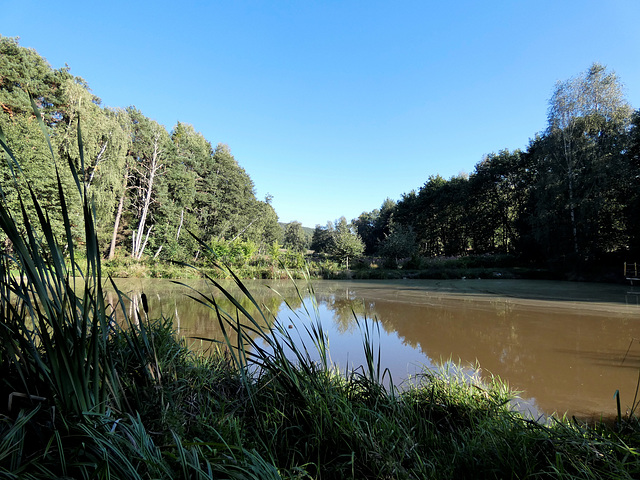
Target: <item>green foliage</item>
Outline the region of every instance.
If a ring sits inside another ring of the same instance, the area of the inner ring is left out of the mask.
[[[228,265],[241,266],[245,264],[252,256],[256,251],[256,246],[252,242],[242,241],[235,241],[231,242],[222,240],[212,240],[208,246],[208,253],[215,264],[219,263]]]
[[[626,202],[622,203],[625,217],[625,223],[630,240],[629,245],[632,255],[640,254],[640,176],[636,175],[631,177],[627,183],[627,189],[625,194]],[[629,173],[636,171],[640,171],[640,110],[636,110],[632,116],[631,125],[629,133],[629,147],[626,153],[625,158],[629,169]]]
[[[315,252],[322,253],[328,253],[330,249],[334,227],[332,222],[328,222],[325,228],[319,225],[316,226],[313,233],[310,245],[310,249],[314,250]]]
[[[281,245],[277,242],[279,241],[274,241],[269,248],[268,253],[269,256],[275,261],[277,261],[280,255],[281,251]]]
[[[617,76],[598,64],[594,64],[588,70],[577,77],[558,84],[550,101],[548,129],[538,148],[544,168],[540,169],[539,183],[536,189],[536,212],[539,219],[554,219],[551,224],[540,222],[536,224],[537,237],[546,251],[555,256],[561,252],[590,256],[625,249],[628,244],[623,213],[624,195],[630,178],[633,174],[624,155],[626,148],[626,136],[632,112],[622,95],[622,87]]]
[[[417,246],[416,235],[412,228],[401,225],[397,226],[392,226],[392,231],[381,243],[379,249],[379,254],[384,257],[395,259],[396,263],[401,258],[413,257],[417,252]]]
[[[69,73],[68,68],[54,69],[33,50],[20,47],[17,39],[0,36],[0,127],[8,145],[21,160],[21,171],[14,177],[9,163],[0,167],[0,187],[11,210],[19,210],[18,189],[30,184],[50,217],[52,230],[57,237],[65,232],[57,190],[56,167],[60,174],[73,237],[80,242],[84,228],[81,209],[66,163],[73,162],[92,199],[100,251],[110,257],[127,250],[135,259],[197,263],[203,252],[189,231],[204,241],[252,241],[263,256],[275,241],[295,250],[304,251],[303,235],[295,224],[288,225],[285,238],[269,195],[262,201],[256,199],[253,182],[224,143],[215,147],[192,126],[179,121],[170,132],[132,106],[127,111],[106,109],[84,80]],[[362,213],[350,226],[351,237],[338,229],[336,221],[315,228],[310,248],[318,253],[329,253],[345,263],[360,252],[358,242],[364,244],[364,254],[374,255],[379,249],[392,260],[404,256],[389,251],[399,247],[393,228],[413,230],[420,254],[427,257],[514,253],[524,261],[575,268],[594,261],[614,263],[640,254],[638,120],[623,95],[623,84],[613,71],[595,63],[584,72],[557,84],[549,103],[548,128],[532,140],[526,149],[487,154],[470,175],[459,175],[446,180],[437,175],[430,176],[419,190],[407,193],[397,203],[387,198],[378,209]],[[40,141],[40,122],[33,114],[28,91],[42,114],[56,160],[42,164],[40,159],[49,154],[47,144]],[[27,217],[33,221],[38,216],[30,198],[23,198]],[[82,161],[78,140],[78,122],[84,126]]]
[[[250,210],[251,221],[242,235],[242,237],[252,241],[258,246],[258,251],[265,253],[274,242],[283,242],[283,233],[278,222],[278,216],[270,202],[272,200],[268,195],[264,201],[254,201]]]
[[[20,47],[17,40],[0,36],[0,127],[8,140],[9,146],[21,160],[23,174],[18,180],[18,185],[29,183],[35,188],[44,207],[51,216],[53,230],[58,236],[64,230],[58,201],[55,169],[56,163],[67,195],[75,195],[66,163],[72,162],[86,184],[95,209],[95,222],[101,251],[110,258],[119,250],[127,250],[135,259],[144,260],[142,255],[165,261],[193,262],[200,256],[199,245],[187,232],[192,232],[207,242],[216,239],[252,241],[263,254],[274,241],[282,241],[277,215],[267,198],[264,202],[256,200],[252,179],[238,164],[226,145],[220,144],[216,148],[190,125],[178,121],[171,133],[134,107],[119,111],[104,108],[83,79],[70,75],[66,69],[54,70],[33,50]],[[55,163],[40,164],[40,159],[48,153],[46,143],[40,141],[40,128],[32,113],[27,88],[42,113],[56,157]],[[18,208],[16,188],[10,166],[0,167],[0,186],[14,209]],[[79,237],[83,227],[77,201],[70,197],[67,201],[74,236]],[[80,122],[83,128],[82,161],[77,131]],[[27,197],[25,204],[30,216],[35,213]]]
[[[390,224],[414,228],[421,254],[427,257],[514,253],[527,261],[550,264],[559,261],[567,268],[578,268],[583,264],[599,261],[619,262],[621,256],[637,250],[637,195],[640,164],[637,160],[637,129],[631,109],[622,94],[622,86],[617,76],[601,65],[595,64],[575,78],[558,83],[550,101],[549,126],[544,133],[535,137],[525,151],[504,151],[487,155],[469,176],[462,175],[446,180],[439,176],[431,176],[419,191],[405,194],[392,211]],[[377,215],[376,211],[360,216],[354,223],[369,246],[376,241],[372,234]]]
[[[4,114],[31,116],[33,112],[31,106],[30,94],[33,97],[44,118],[45,124],[51,126],[56,124],[61,116],[60,108],[67,102],[65,91],[61,87],[64,82],[72,77],[66,69],[53,70],[45,60],[37,54],[36,50],[20,47],[17,38],[6,37],[0,36],[0,106]],[[83,82],[80,78],[76,80]]]
[[[31,184],[16,188],[20,208],[13,212],[13,206],[3,200],[0,204],[0,226],[11,246],[12,254],[3,253],[0,265],[0,304],[2,308],[3,327],[0,331],[0,363],[4,386],[15,392],[22,392],[28,398],[38,397],[52,407],[58,407],[63,415],[79,417],[86,413],[105,413],[108,400],[118,407],[120,401],[116,375],[110,356],[110,343],[111,317],[106,312],[102,290],[98,245],[95,234],[91,206],[86,187],[78,182],[76,192],[80,198],[85,231],[84,251],[76,257],[76,247],[62,181],[58,175],[57,191],[64,232],[60,237],[53,226]],[[34,214],[31,219],[24,207],[24,196],[30,196]],[[4,149],[17,171],[21,168],[12,151],[8,147]],[[53,158],[42,155],[39,164],[54,163]],[[86,267],[82,270],[75,259],[86,259]],[[75,277],[84,277],[84,286],[76,285]],[[77,173],[71,164],[71,174],[78,179]],[[66,255],[70,256],[70,269],[67,268]],[[39,113],[34,107],[34,114],[39,118]],[[21,222],[14,219],[21,215]]]
[[[57,237],[64,233],[63,219],[61,213],[61,203],[58,191],[57,171],[60,175],[60,181],[64,187],[65,197],[75,239],[82,231],[82,221],[81,204],[76,190],[72,187],[73,179],[66,166],[58,157],[47,162],[42,162],[42,158],[52,158],[46,142],[42,140],[42,131],[36,118],[17,117],[10,119],[0,117],[0,130],[7,138],[6,145],[22,159],[18,170],[6,154],[0,154],[3,160],[0,166],[0,184],[7,207],[16,212],[21,210],[21,201],[27,213],[27,218],[37,223],[37,212],[31,197],[22,195],[18,191],[31,187],[35,191],[42,207],[50,217],[52,230]],[[19,217],[15,220],[20,228],[24,223],[24,218]]]
[[[245,218],[243,214],[244,210],[250,207],[255,199],[253,182],[243,169],[238,165],[228,146],[220,143],[216,148],[212,158],[216,184],[215,183],[214,203],[210,207],[210,219],[208,223],[213,228],[211,235],[232,240],[242,234],[244,230],[254,218]]]
[[[279,260],[284,268],[289,269],[304,269],[306,265],[306,261],[305,257],[303,253],[299,251],[287,249],[286,251],[279,256]]]
[[[466,215],[469,199],[467,191],[468,185],[468,179],[463,176],[453,177],[448,181],[439,176],[431,176],[428,181],[419,191],[417,202],[418,213],[415,230],[422,241],[423,253],[430,256],[445,255],[459,255],[465,253],[468,247],[468,242],[466,234],[468,227]]]
[[[124,192],[123,172],[125,168],[128,152],[131,146],[131,120],[126,111],[105,109],[99,106],[100,100],[88,91],[88,87],[77,79],[68,79],[62,86],[68,99],[63,118],[56,128],[59,144],[58,150],[60,157],[74,163],[81,173],[89,191],[95,211],[95,219],[101,250],[105,250],[112,236],[114,212],[116,201]],[[82,164],[77,135],[80,121],[83,129],[82,143],[84,164]]]
[[[359,256],[363,254],[366,246],[357,232],[355,226],[348,224],[343,216],[335,222],[328,222],[326,227],[316,226],[311,243],[311,248],[317,252],[322,253],[327,253],[343,262],[348,270],[349,260]]]
[[[363,212],[358,218],[353,220],[352,223],[357,233],[365,244],[365,253],[371,255],[375,253],[381,241],[390,234],[393,216],[396,209],[396,202],[387,197],[380,208],[369,212]]]
[[[297,251],[303,252],[307,250],[308,244],[308,240],[306,235],[303,230],[301,222],[294,221],[285,225],[283,240],[284,247]]]
[[[511,152],[504,150],[497,154],[493,153],[485,157],[482,162],[476,165],[475,171],[469,178],[469,197],[475,200],[469,204],[469,233],[473,250],[477,254],[500,252],[505,253],[513,251],[518,245],[519,239],[517,221],[522,215],[530,193],[530,179],[526,177],[527,171],[524,154],[518,150]]]
[[[377,209],[370,212],[364,212],[359,215],[358,218],[351,220],[356,230],[356,231],[363,241],[365,245],[365,253],[370,255],[374,253],[380,239],[375,228],[381,212]]]
[[[229,349],[232,363],[238,369],[245,397],[235,405],[240,429],[247,432],[242,448],[267,451],[272,463],[288,474],[303,473],[311,477],[337,478],[529,478],[559,471],[582,478],[632,478],[640,466],[640,459],[634,449],[638,438],[626,436],[624,442],[612,431],[598,430],[573,422],[555,421],[547,425],[525,418],[510,408],[511,392],[498,378],[480,378],[478,367],[471,370],[447,364],[440,371],[424,372],[416,382],[398,391],[379,364],[379,352],[375,346],[375,324],[365,320],[361,324],[366,362],[359,368],[344,372],[335,371],[330,363],[327,343],[315,310],[308,309],[305,317],[299,317],[293,332],[276,321],[269,331],[264,329],[265,312],[250,313],[228,290],[216,284],[221,294],[237,306],[239,314],[230,314],[218,308],[215,296],[202,296],[202,301],[210,302],[215,309]],[[304,328],[310,337],[310,346],[295,342],[296,328]],[[237,278],[237,285],[257,309],[257,302]],[[312,351],[320,360],[313,360]]]
[[[364,251],[364,244],[358,234],[353,231],[351,226],[347,223],[346,218],[342,217],[335,223],[335,225],[329,249],[331,254],[345,263],[347,270],[349,267],[349,259],[360,256]]]

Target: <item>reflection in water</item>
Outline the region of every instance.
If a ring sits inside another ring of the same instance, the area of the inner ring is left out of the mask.
[[[331,359],[343,368],[360,365],[364,361],[361,333],[355,320],[378,319],[381,333],[379,340],[382,368],[389,368],[396,384],[421,370],[449,360],[466,365],[479,364],[483,370],[499,376],[546,413],[567,412],[583,417],[615,414],[614,392],[619,389],[622,403],[627,406],[633,401],[640,365],[640,310],[637,293],[630,287],[623,285],[574,284],[560,282],[492,280],[411,281],[336,282],[314,281],[319,317],[328,336]],[[123,280],[117,282],[120,288],[133,297],[143,289],[148,298],[151,318],[161,314],[173,317],[180,334],[186,337],[202,337],[222,341],[222,336],[211,308],[187,297],[196,293],[185,287],[163,280]],[[308,296],[303,304],[291,283],[282,281],[246,282],[255,299],[284,324],[303,330],[304,308],[314,311]],[[209,296],[215,291],[202,282],[189,284]],[[242,295],[237,295],[247,310],[253,307]],[[206,343],[197,343],[193,348],[206,348]]]

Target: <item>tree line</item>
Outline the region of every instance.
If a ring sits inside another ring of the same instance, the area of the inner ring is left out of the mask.
[[[0,138],[13,150],[21,164],[16,176],[10,161],[0,166],[0,191],[17,213],[22,210],[15,193],[22,183],[33,186],[59,234],[65,234],[57,198],[57,174],[67,193],[73,191],[69,169],[60,167],[72,161],[84,177],[94,202],[97,233],[104,256],[153,257],[166,260],[193,261],[202,253],[199,238],[214,251],[249,257],[256,253],[276,253],[280,244],[300,253],[310,249],[340,258],[345,264],[361,254],[383,256],[393,264],[409,258],[482,254],[510,254],[529,261],[562,262],[571,264],[614,257],[637,261],[640,251],[640,110],[634,111],[625,99],[622,83],[615,73],[596,63],[575,77],[557,83],[549,103],[547,128],[533,137],[525,149],[487,154],[471,172],[447,179],[432,174],[418,190],[409,191],[397,201],[387,198],[380,207],[348,222],[344,217],[316,227],[310,240],[298,221],[280,227],[269,197],[258,201],[251,177],[237,162],[226,144],[214,146],[190,125],[179,121],[170,131],[135,108],[106,108],[81,77],[71,75],[68,68],[54,69],[32,49],[21,47],[16,38],[0,37]],[[79,202],[67,198],[73,233],[80,238],[83,225]],[[31,97],[43,115],[56,161],[51,158],[31,104]],[[35,214],[29,204],[25,204],[26,219]],[[82,139],[82,155],[78,145],[79,133]]]
[[[525,150],[504,150],[486,155],[470,175],[462,174],[447,180],[438,175],[431,175],[420,189],[404,194],[398,202],[386,198],[380,209],[364,212],[350,223],[351,231],[362,239],[366,253],[397,260],[410,257],[458,256],[472,254],[510,254],[532,262],[563,262],[570,267],[588,261],[640,258],[640,111],[634,111],[624,97],[622,83],[615,73],[598,64],[593,64],[590,68],[571,79],[557,83],[549,104],[547,129],[533,137]],[[318,244],[332,228],[316,226],[313,243]]]
[[[227,145],[219,144],[215,147],[189,124],[179,122],[169,131],[134,107],[120,109],[106,108],[81,77],[71,75],[68,68],[53,69],[35,50],[21,47],[16,38],[0,37],[0,125],[2,138],[20,161],[17,185],[10,162],[4,162],[0,168],[0,188],[16,212],[21,211],[15,190],[27,182],[34,188],[59,234],[64,233],[57,194],[56,174],[60,175],[63,186],[71,187],[69,168],[59,168],[72,161],[84,177],[94,203],[97,234],[105,257],[112,258],[117,254],[141,259],[145,255],[167,260],[191,261],[201,253],[201,246],[197,238],[211,246],[233,243],[251,252],[265,252],[282,239],[282,230],[268,196],[264,201],[256,199],[253,181],[235,159]],[[81,238],[82,225],[79,202],[66,192],[73,232]],[[55,159],[53,163],[31,104],[31,97],[39,109],[50,138]],[[34,214],[30,205],[24,205],[28,218]],[[82,156],[79,147],[79,134],[82,142]]]

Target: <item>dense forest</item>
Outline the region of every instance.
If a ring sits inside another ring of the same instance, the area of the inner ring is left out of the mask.
[[[549,104],[547,129],[534,135],[526,149],[487,154],[471,173],[446,179],[438,175],[430,176],[419,190],[406,193],[397,201],[387,198],[380,207],[348,222],[344,217],[315,228],[311,239],[298,221],[281,226],[269,199],[257,200],[252,180],[223,143],[214,146],[188,123],[178,123],[169,131],[134,107],[122,109],[104,108],[83,79],[70,73],[68,67],[54,69],[32,49],[22,48],[15,38],[0,37],[0,135],[21,161],[20,180],[34,185],[53,220],[58,214],[56,168],[72,161],[83,174],[94,201],[98,233],[105,258],[121,257],[184,261],[196,261],[202,250],[194,235],[216,251],[235,249],[245,257],[276,252],[281,244],[303,254],[308,248],[346,261],[363,254],[386,258],[396,265],[424,258],[507,253],[523,262],[554,265],[566,270],[586,263],[636,261],[640,258],[640,114],[627,103],[619,77],[602,65],[595,64],[575,77],[557,83]],[[51,158],[33,113],[30,96],[42,112],[58,165],[41,160]],[[19,209],[9,163],[0,172],[1,193]],[[83,226],[72,198],[67,199],[71,212],[78,220],[74,226],[79,236]],[[59,168],[63,184],[72,185],[67,169]],[[77,136],[81,130],[84,155],[80,155]]]
[[[94,201],[98,235],[105,258],[126,255],[140,260],[144,256],[168,260],[191,261],[200,254],[200,245],[189,232],[211,246],[230,243],[248,253],[265,252],[282,238],[282,229],[269,199],[256,200],[253,181],[234,158],[228,146],[220,143],[215,147],[189,124],[178,122],[170,132],[134,107],[119,109],[104,108],[82,78],[71,75],[68,68],[54,69],[33,50],[19,46],[17,39],[0,36],[0,126],[4,139],[21,163],[20,181],[29,182],[39,194],[39,199],[62,233],[62,222],[58,217],[56,169],[61,176],[64,185],[70,186],[72,181],[68,168],[58,168],[72,161],[83,174]],[[3,162],[0,181],[3,194],[19,209],[9,162]],[[57,165],[50,162],[51,156],[33,112],[30,95],[41,112],[51,139],[51,145]],[[79,239],[82,231],[80,203],[69,197],[68,205],[77,222],[74,226]],[[84,153],[81,159],[78,144],[80,130]]]
[[[621,82],[615,74],[599,64],[593,64],[589,69],[573,78],[557,83],[549,104],[547,129],[532,138],[526,150],[502,151],[486,155],[471,174],[455,176],[447,180],[438,175],[430,176],[419,190],[404,194],[398,202],[387,198],[378,210],[363,213],[351,222],[351,227],[363,240],[366,253],[393,258],[452,256],[475,254],[510,254],[523,261],[554,266],[564,271],[602,262],[614,263],[619,270],[623,260],[636,261],[640,256],[640,111],[634,111],[625,99]],[[336,227],[331,222],[325,227],[315,227],[312,248],[321,248],[327,233]]]

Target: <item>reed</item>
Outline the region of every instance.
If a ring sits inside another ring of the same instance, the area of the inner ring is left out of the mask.
[[[4,328],[0,329],[0,340],[3,346],[2,364],[7,382],[4,387],[29,396],[45,398],[48,404],[58,406],[66,413],[80,416],[85,412],[105,412],[108,399],[118,404],[119,399],[116,375],[111,360],[109,347],[110,337],[114,325],[105,305],[102,289],[99,255],[89,199],[85,190],[79,181],[75,165],[69,164],[78,187],[76,200],[82,201],[86,242],[85,267],[81,268],[75,261],[76,249],[71,232],[71,223],[66,202],[72,196],[66,195],[58,172],[58,190],[66,237],[61,243],[54,236],[49,217],[40,204],[36,193],[28,186],[28,192],[18,190],[21,212],[17,212],[20,222],[3,204],[0,210],[0,226],[11,246],[11,252],[5,252],[0,263],[0,298]],[[4,141],[2,145],[14,173],[20,170],[19,164]],[[34,111],[47,141],[51,145],[39,113],[34,104]],[[84,288],[77,294],[75,277],[84,277]],[[27,214],[26,202],[34,206],[35,218]]]

